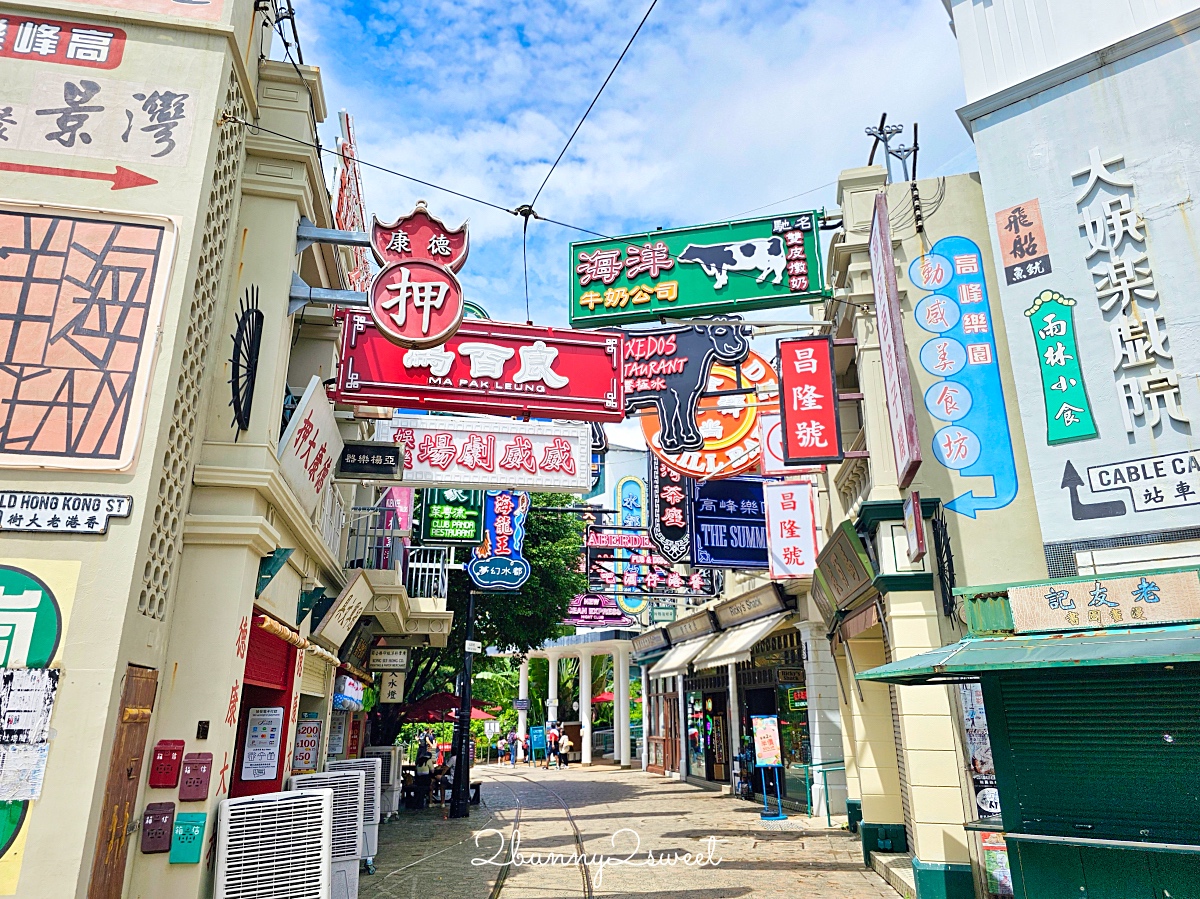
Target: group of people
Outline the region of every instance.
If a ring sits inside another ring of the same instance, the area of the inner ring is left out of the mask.
[[[569,735],[560,726],[557,722],[551,722],[546,729],[546,767],[550,767],[551,761],[558,767],[567,768],[569,763],[569,754],[574,747]],[[507,751],[510,765],[516,767],[519,754],[523,754],[526,765],[535,764],[529,735],[519,736],[515,730],[511,730],[503,741],[502,751]]]
[[[452,779],[456,758],[452,755],[441,764],[437,763],[438,749],[436,740],[431,730],[427,729],[419,735],[415,769],[414,774],[404,774],[405,786],[411,785],[410,807],[420,809],[428,807],[432,803],[435,790],[439,795],[439,801],[444,802],[453,785]]]

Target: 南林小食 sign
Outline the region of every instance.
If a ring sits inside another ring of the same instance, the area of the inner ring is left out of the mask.
[[[659,320],[663,316],[679,318],[818,302],[824,299],[819,230],[821,212],[806,213],[729,222],[573,243],[571,251],[569,315],[573,328]]]

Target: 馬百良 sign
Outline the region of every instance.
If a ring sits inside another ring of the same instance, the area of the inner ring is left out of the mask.
[[[654,321],[664,316],[680,318],[818,302],[824,299],[819,230],[821,212],[807,212],[792,215],[737,221],[580,242],[571,245],[570,322],[573,327],[593,327],[624,323]]]

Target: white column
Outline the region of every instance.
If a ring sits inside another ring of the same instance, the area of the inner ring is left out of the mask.
[[[617,667],[617,675],[615,679],[617,688],[615,700],[619,703],[621,723],[616,733],[615,753],[622,767],[630,767],[631,761],[631,698],[628,650],[623,646],[614,652],[614,663]]]
[[[650,722],[651,706],[648,700],[648,668],[645,664],[639,667],[640,690],[642,705],[643,736],[641,758],[641,767],[644,772],[648,766],[648,736],[650,732]]]
[[[733,772],[732,759],[741,751],[740,716],[740,710],[738,706],[738,696],[736,662],[730,662],[727,667],[729,686],[728,718],[729,722],[730,745],[729,752],[731,761],[729,778],[732,786],[736,786],[736,776]]]
[[[590,765],[592,761],[592,700],[591,653],[580,653],[579,660],[579,710],[581,725],[580,739],[581,761],[582,765]]]
[[[688,731],[687,702],[684,687],[684,677],[682,674],[677,676],[679,715],[679,737],[680,747],[678,772],[680,780],[686,780],[688,768]]]
[[[559,654],[547,655],[548,663],[548,693],[546,703],[546,724],[558,720]]]
[[[836,767],[843,765],[846,757],[843,738],[836,665],[823,632],[810,622],[797,623],[805,649],[805,682],[808,699],[808,718],[813,764]],[[832,814],[844,814],[847,791],[845,771],[828,771],[826,775]],[[819,772],[814,772],[812,806],[816,814],[823,815],[825,801],[822,777]]]
[[[519,670],[519,689],[518,698],[527,701],[529,697],[529,661],[527,657],[521,664]],[[528,712],[523,709],[518,711],[518,737],[523,741],[527,733]],[[520,759],[524,757],[523,750],[518,749]]]

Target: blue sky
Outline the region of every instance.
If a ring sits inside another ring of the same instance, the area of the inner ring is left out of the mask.
[[[886,110],[891,122],[920,123],[922,176],[973,170],[974,151],[954,112],[964,101],[956,47],[941,0],[846,0],[822,3],[710,0],[661,0],[536,205],[541,214],[599,232],[613,234],[835,205],[834,182],[840,169],[865,164],[871,141],[862,132]],[[296,0],[298,26],[306,62],[321,67],[330,114],[322,139],[332,147],[340,107],[354,114],[362,158],[511,208],[529,200],[644,12],[647,0],[510,0],[408,0]],[[469,299],[482,303],[497,320],[525,320],[520,219],[368,169],[363,172],[367,211],[389,220],[423,199],[451,226],[470,218],[472,251],[461,276]],[[528,237],[532,317],[537,324],[565,325],[569,242],[583,235],[548,223],[533,223]]]

